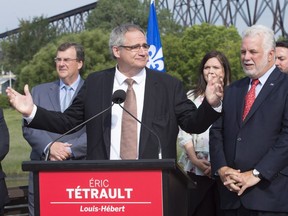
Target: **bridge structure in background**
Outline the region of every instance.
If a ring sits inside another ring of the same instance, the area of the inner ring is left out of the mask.
[[[97,3],[97,2],[87,5],[83,6],[57,15],[47,18],[50,26],[55,27],[57,31],[57,34],[60,35],[64,33],[77,33],[82,31],[85,30],[85,23],[90,12],[96,7]],[[17,28],[10,31],[5,32],[0,34],[0,40],[3,39],[7,38],[12,35],[18,34],[21,28]]]
[[[212,0],[173,0],[160,0],[160,6],[164,8],[173,8],[172,12],[175,19],[179,24],[186,26],[190,26],[203,23],[203,22],[215,25],[223,25],[227,27],[234,25],[238,30],[256,24],[262,24],[272,28],[276,35],[282,36],[288,38],[288,16],[286,12],[288,0]]]
[[[288,38],[288,17],[286,13],[288,2],[288,0],[206,0],[159,0],[158,9],[169,9],[173,15],[176,22],[187,27],[203,23],[203,22],[215,25],[234,26],[238,29],[256,24],[263,24],[273,29],[276,35],[282,36]],[[77,33],[85,30],[85,22],[89,14],[97,5],[97,0],[96,2],[58,15],[47,18],[51,26],[56,27],[58,34],[67,33]],[[8,37],[9,35],[18,34],[20,29],[18,28],[1,34],[0,35],[0,40]]]

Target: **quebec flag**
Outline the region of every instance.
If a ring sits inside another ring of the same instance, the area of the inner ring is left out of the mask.
[[[154,0],[151,0],[150,7],[148,22],[147,33],[147,42],[150,46],[148,53],[149,53],[149,59],[147,65],[148,68],[156,70],[163,72],[165,72],[164,63],[164,59],[162,50],[162,46],[158,26],[157,16],[155,6]]]

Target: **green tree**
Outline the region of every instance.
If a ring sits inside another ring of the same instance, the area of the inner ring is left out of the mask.
[[[201,60],[206,53],[213,50],[217,50],[223,52],[227,57],[231,65],[232,71],[232,79],[234,80],[238,79],[243,75],[240,63],[240,47],[241,39],[235,27],[228,27],[211,25],[204,23],[200,25],[195,25],[185,30],[182,37],[178,38],[170,35],[163,38],[163,50],[165,61],[165,65],[168,72],[182,80],[186,89],[191,89],[197,81],[198,73],[198,68]]]
[[[180,38],[173,34],[169,34],[162,37],[161,38],[164,60],[165,68],[166,72],[175,77],[183,81],[182,76],[182,72],[183,62],[181,59],[183,54],[182,45],[180,39]]]
[[[54,59],[56,54],[57,48],[60,44],[68,41],[82,44],[85,50],[85,58],[84,69],[81,75],[85,78],[91,72],[106,69],[104,68],[115,66],[115,62],[111,58],[108,47],[109,34],[105,31],[98,29],[90,31],[86,31],[78,34],[73,34],[65,35],[43,47],[39,52],[35,54],[33,58],[21,71],[18,77],[18,82],[19,86],[18,90],[22,91],[25,84],[29,84],[30,88],[41,83],[45,82],[49,82],[57,79],[57,75],[55,67]]]
[[[7,108],[11,107],[10,106],[10,104],[7,96],[2,94],[0,94],[0,107],[4,109]]]
[[[30,21],[20,20],[20,26],[19,24],[20,32],[16,35],[12,35],[6,40],[1,42],[1,46],[3,57],[2,55],[1,64],[4,70],[10,70],[17,74],[21,71],[21,68],[28,64],[33,57],[36,52],[45,45],[56,38],[56,32],[55,28],[50,27],[47,19],[43,17],[35,17]]]
[[[97,2],[97,6],[88,17],[87,21],[85,24],[86,29],[90,29],[100,28],[105,30],[110,31],[118,25],[125,23],[132,23],[136,24],[140,26],[145,30],[147,29],[148,18],[150,5],[150,0],[146,0],[142,1],[138,0],[100,0]],[[183,31],[183,27],[175,22],[173,18],[173,14],[167,9],[158,9],[158,1],[155,1],[156,5],[158,21],[158,25],[160,29],[160,33],[163,35],[169,32],[178,33]]]
[[[182,36],[172,34],[162,35],[163,50],[166,72],[182,80],[184,85],[187,90],[192,88],[197,81],[199,64],[205,53],[215,49],[221,51],[228,57],[232,70],[232,76],[233,80],[238,79],[244,75],[241,68],[239,54],[241,40],[237,31],[234,27],[226,28],[223,26],[216,26],[206,24],[196,25],[185,30]],[[22,70],[18,77],[19,90],[23,90],[23,85],[27,83],[32,87],[40,83],[51,81],[56,79],[56,74],[55,65],[53,61],[56,53],[57,46],[65,41],[73,41],[82,44],[85,49],[86,58],[85,63],[85,69],[83,75],[84,79],[90,73],[94,71],[98,71],[115,65],[115,62],[111,58],[108,47],[109,32],[101,29],[95,29],[91,31],[87,31],[77,34],[70,34],[64,36],[42,48]]]
[[[138,0],[100,0],[97,2],[97,6],[88,17],[87,21],[85,25],[87,29],[101,28],[109,31],[113,29],[117,25],[125,23],[134,23],[139,25],[144,28],[147,26],[147,18],[148,8],[146,4],[146,6]]]

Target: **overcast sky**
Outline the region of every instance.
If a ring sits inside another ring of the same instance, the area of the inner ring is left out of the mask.
[[[22,19],[31,21],[33,17],[38,17],[43,16],[48,18],[49,17],[63,13],[73,9],[90,4],[98,0],[2,0],[0,8],[0,33],[3,33],[7,31],[12,30],[19,27],[19,20]]]
[[[49,17],[60,14],[79,7],[87,5],[98,1],[96,0],[2,0],[0,8],[0,33],[3,33],[7,31],[12,30],[19,27],[19,20],[22,19],[32,21],[33,17],[38,17],[43,16],[48,18]],[[273,19],[271,13],[267,13],[266,15],[262,15],[261,18],[257,24],[264,24],[271,28]],[[236,25],[238,30],[240,34],[246,26],[240,16],[238,14],[238,21]],[[284,19],[284,23],[287,23],[288,15],[286,15]],[[170,1],[170,6],[173,5],[171,0]],[[252,2],[252,12],[253,8],[254,2]],[[222,23],[217,23],[220,25]]]

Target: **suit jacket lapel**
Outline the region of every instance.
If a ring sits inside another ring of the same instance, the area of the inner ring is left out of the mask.
[[[53,82],[51,86],[50,85],[50,90],[48,94],[48,96],[54,109],[57,111],[60,111],[61,109],[60,105],[60,101],[59,88],[60,82],[59,80],[54,82]]]
[[[244,122],[244,123],[250,119],[250,118],[268,96],[272,91],[277,84],[279,83],[279,79],[278,79],[281,72],[277,71],[275,69],[268,78],[261,90],[250,110]]]
[[[155,103],[150,102],[153,101],[157,100],[158,95],[157,94],[158,82],[157,80],[156,82],[153,76],[153,72],[150,71],[150,69],[146,68],[146,77],[145,90],[144,101],[143,106],[142,121],[147,127],[153,130],[152,120],[151,116],[154,116],[155,108]],[[148,142],[148,139],[150,135],[149,131],[143,127],[141,127],[140,137],[139,148],[139,157],[141,158],[142,153],[145,148],[145,146]]]
[[[243,113],[245,104],[245,97],[247,93],[249,85],[250,79],[251,78],[246,77],[240,85],[239,90],[239,96],[237,100],[236,111],[237,109],[237,117],[239,125],[239,126],[243,124],[242,117]]]
[[[60,93],[59,89],[60,85],[60,81],[58,80],[54,82],[53,82],[51,86],[50,85],[50,90],[48,94],[50,99],[51,103],[56,111],[60,111],[61,110],[60,99]],[[81,88],[84,82],[85,81],[81,78],[80,80],[77,88],[74,95],[73,94],[72,102],[76,96]]]
[[[115,73],[115,68],[111,68],[113,69],[109,69],[105,75],[105,76],[102,83],[103,94],[102,97],[102,111],[110,106],[112,102],[111,99],[113,88],[114,79]],[[111,136],[111,108],[110,110],[103,114],[102,117],[102,126],[104,141],[108,158],[109,158],[110,154]]]
[[[74,95],[73,94],[72,102],[76,96],[84,83],[84,81],[81,77],[80,80]]]

